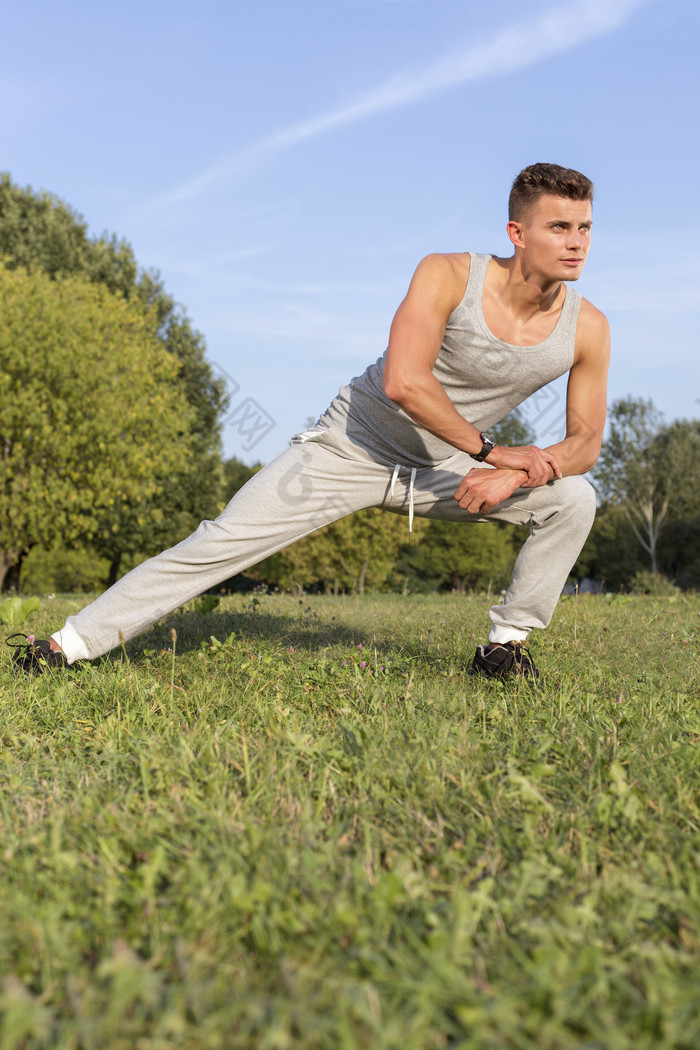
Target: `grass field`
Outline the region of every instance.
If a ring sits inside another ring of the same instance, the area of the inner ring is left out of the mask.
[[[226,599],[211,613],[188,607],[107,661],[64,675],[17,680],[6,648],[1,665],[0,815],[0,1050],[168,1050],[172,1048],[449,1050],[700,1049],[700,597],[563,599],[550,629],[533,640],[532,651],[547,680],[542,689],[477,681],[466,674],[476,642],[485,640],[486,597],[297,598],[260,595]],[[85,601],[47,598],[25,627],[40,636]]]

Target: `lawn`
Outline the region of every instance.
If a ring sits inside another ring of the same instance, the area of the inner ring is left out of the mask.
[[[230,1050],[438,1050],[657,1050],[700,1049],[700,598],[570,597],[561,601],[550,629],[534,637],[531,649],[545,679],[543,687],[485,682],[467,674],[476,642],[485,640],[487,597],[433,596],[295,597],[258,594],[225,598],[215,610],[190,605],[109,659],[68,673],[17,679],[6,648],[0,667],[0,973],[0,1050]],[[86,600],[69,596],[45,600],[24,626],[41,637]]]

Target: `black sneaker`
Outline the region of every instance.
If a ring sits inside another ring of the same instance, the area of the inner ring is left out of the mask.
[[[15,649],[12,659],[15,666],[27,674],[37,675],[46,671],[70,667],[62,651],[51,650],[49,640],[35,640],[34,635],[15,634],[6,639],[6,644]],[[19,642],[13,641],[13,639],[23,639]]]
[[[522,676],[533,682],[540,678],[540,673],[536,668],[532,657],[520,642],[510,642],[501,644],[494,643],[489,646],[478,645],[472,665],[473,673],[493,678],[503,678],[515,675]]]

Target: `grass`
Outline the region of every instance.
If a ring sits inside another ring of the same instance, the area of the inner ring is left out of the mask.
[[[531,648],[548,681],[542,689],[482,682],[465,674],[486,622],[486,597],[295,598],[259,595],[226,599],[209,614],[188,607],[105,661],[71,673],[24,680],[12,675],[8,649],[0,667],[2,746],[0,753],[0,1050],[168,1050],[172,1048],[449,1050],[696,1050],[700,1045],[700,759],[700,598],[568,598]],[[68,597],[45,602],[26,627],[41,636],[85,600]]]

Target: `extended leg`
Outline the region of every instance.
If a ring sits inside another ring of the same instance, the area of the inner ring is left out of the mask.
[[[205,521],[184,541],[136,567],[91,604],[67,620],[66,626],[54,636],[70,662],[102,655],[145,629],[188,600],[320,528],[356,510],[383,502],[391,474],[387,467],[345,459],[316,442],[291,446],[249,481],[233,498],[216,521]]]

